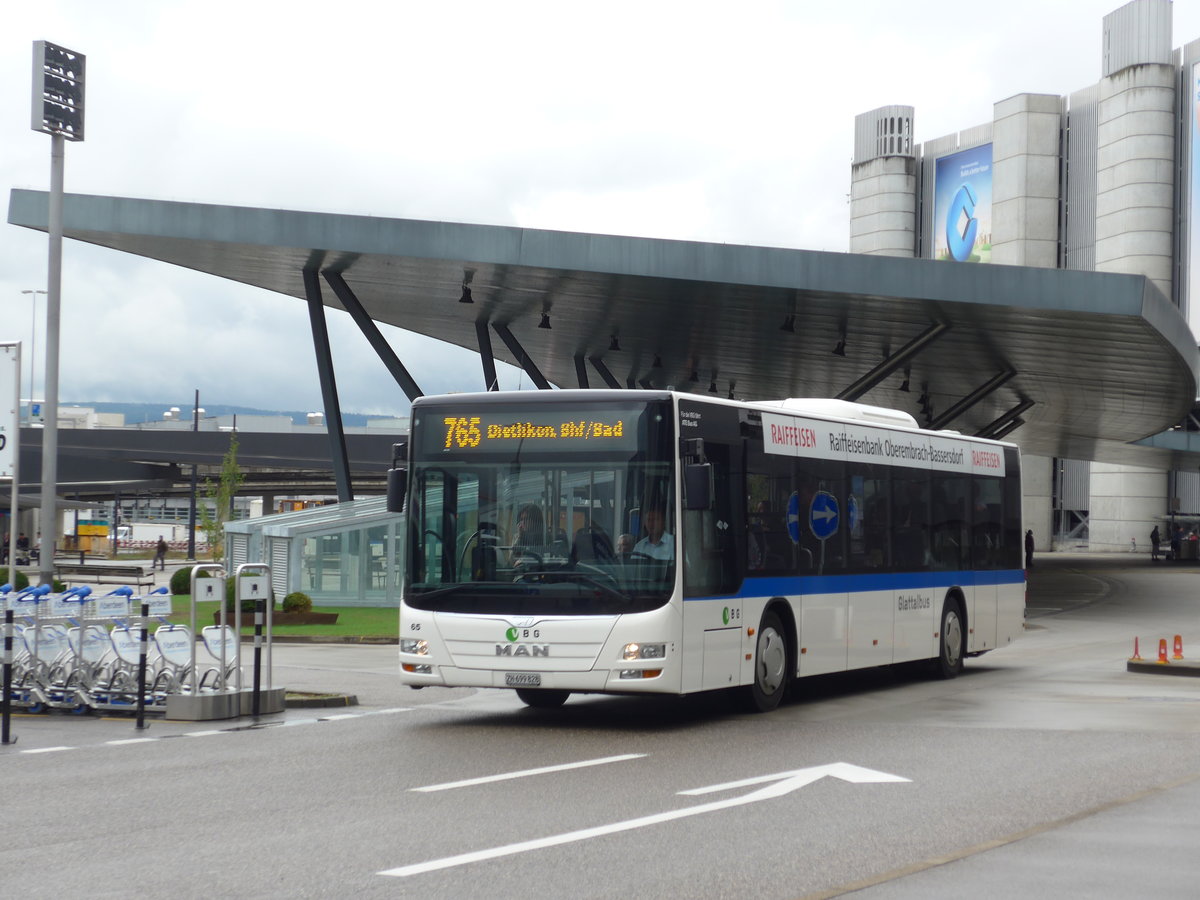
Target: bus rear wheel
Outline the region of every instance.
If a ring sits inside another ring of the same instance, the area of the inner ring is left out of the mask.
[[[957,677],[963,669],[964,628],[959,606],[954,599],[947,599],[943,607],[939,637],[939,654],[934,663],[934,674],[943,679],[951,679]]]
[[[790,681],[788,640],[781,621],[776,613],[768,611],[763,615],[758,631],[754,664],[754,678],[752,683],[744,689],[747,708],[753,712],[768,712],[777,708],[787,690]]]
[[[540,709],[552,709],[561,707],[569,697],[570,691],[560,690],[528,689],[519,688],[515,691],[519,699],[529,707]]]

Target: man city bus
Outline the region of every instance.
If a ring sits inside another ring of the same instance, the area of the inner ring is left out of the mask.
[[[753,711],[776,708],[791,682],[805,676],[924,660],[943,678],[958,675],[965,659],[1006,645],[1022,632],[1024,614],[1019,453],[1012,444],[921,429],[903,412],[834,400],[734,401],[669,391],[568,390],[427,396],[414,401],[403,502],[407,514],[400,621],[400,677],[405,684],[510,688],[531,707],[558,707],[573,693],[674,694],[736,689]]]

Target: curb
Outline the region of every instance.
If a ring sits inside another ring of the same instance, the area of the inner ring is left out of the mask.
[[[285,694],[285,707],[290,709],[295,708],[325,708],[358,706],[358,701],[356,695],[334,694],[313,694],[302,692]]]
[[[1188,661],[1176,661],[1164,664],[1153,661],[1143,661],[1127,660],[1126,671],[1145,674],[1172,675],[1188,677],[1200,677],[1200,663]]]

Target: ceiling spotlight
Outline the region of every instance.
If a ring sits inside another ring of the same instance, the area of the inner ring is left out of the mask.
[[[541,329],[551,329],[550,318],[547,312],[541,315],[541,321],[537,327]]]
[[[901,383],[898,389],[902,392],[910,392],[910,377],[906,374]]]
[[[663,366],[660,356],[656,354],[653,363],[652,368],[661,369]]]
[[[795,332],[795,314],[790,314],[786,316],[784,321],[780,328],[781,331],[792,333]]]
[[[922,411],[927,411],[930,407],[930,399],[927,391],[923,391],[918,401]]]
[[[469,304],[474,302],[471,289],[468,284],[464,282],[462,286],[462,292],[459,301],[461,303]]]
[[[845,357],[846,355],[846,342],[844,338],[840,338],[832,352],[836,356]]]
[[[689,381],[693,383],[697,383],[700,381],[699,376],[697,370],[693,370],[689,379]]]
[[[616,335],[611,335],[610,342],[609,351],[620,351],[621,349],[619,345],[618,339]]]
[[[717,385],[715,379],[710,382],[708,390],[709,394],[717,394],[718,390]]]

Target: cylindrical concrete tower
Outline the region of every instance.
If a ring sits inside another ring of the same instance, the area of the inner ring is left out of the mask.
[[[1097,175],[1095,268],[1100,271],[1141,274],[1151,279],[1167,298],[1172,298],[1176,103],[1176,76],[1171,49],[1171,5],[1169,0],[1136,0],[1104,17],[1103,71],[1097,117]]]
[[[857,116],[855,120],[855,151],[852,169],[850,253],[913,257],[916,249],[916,165],[913,143],[913,106],[885,106]]]

